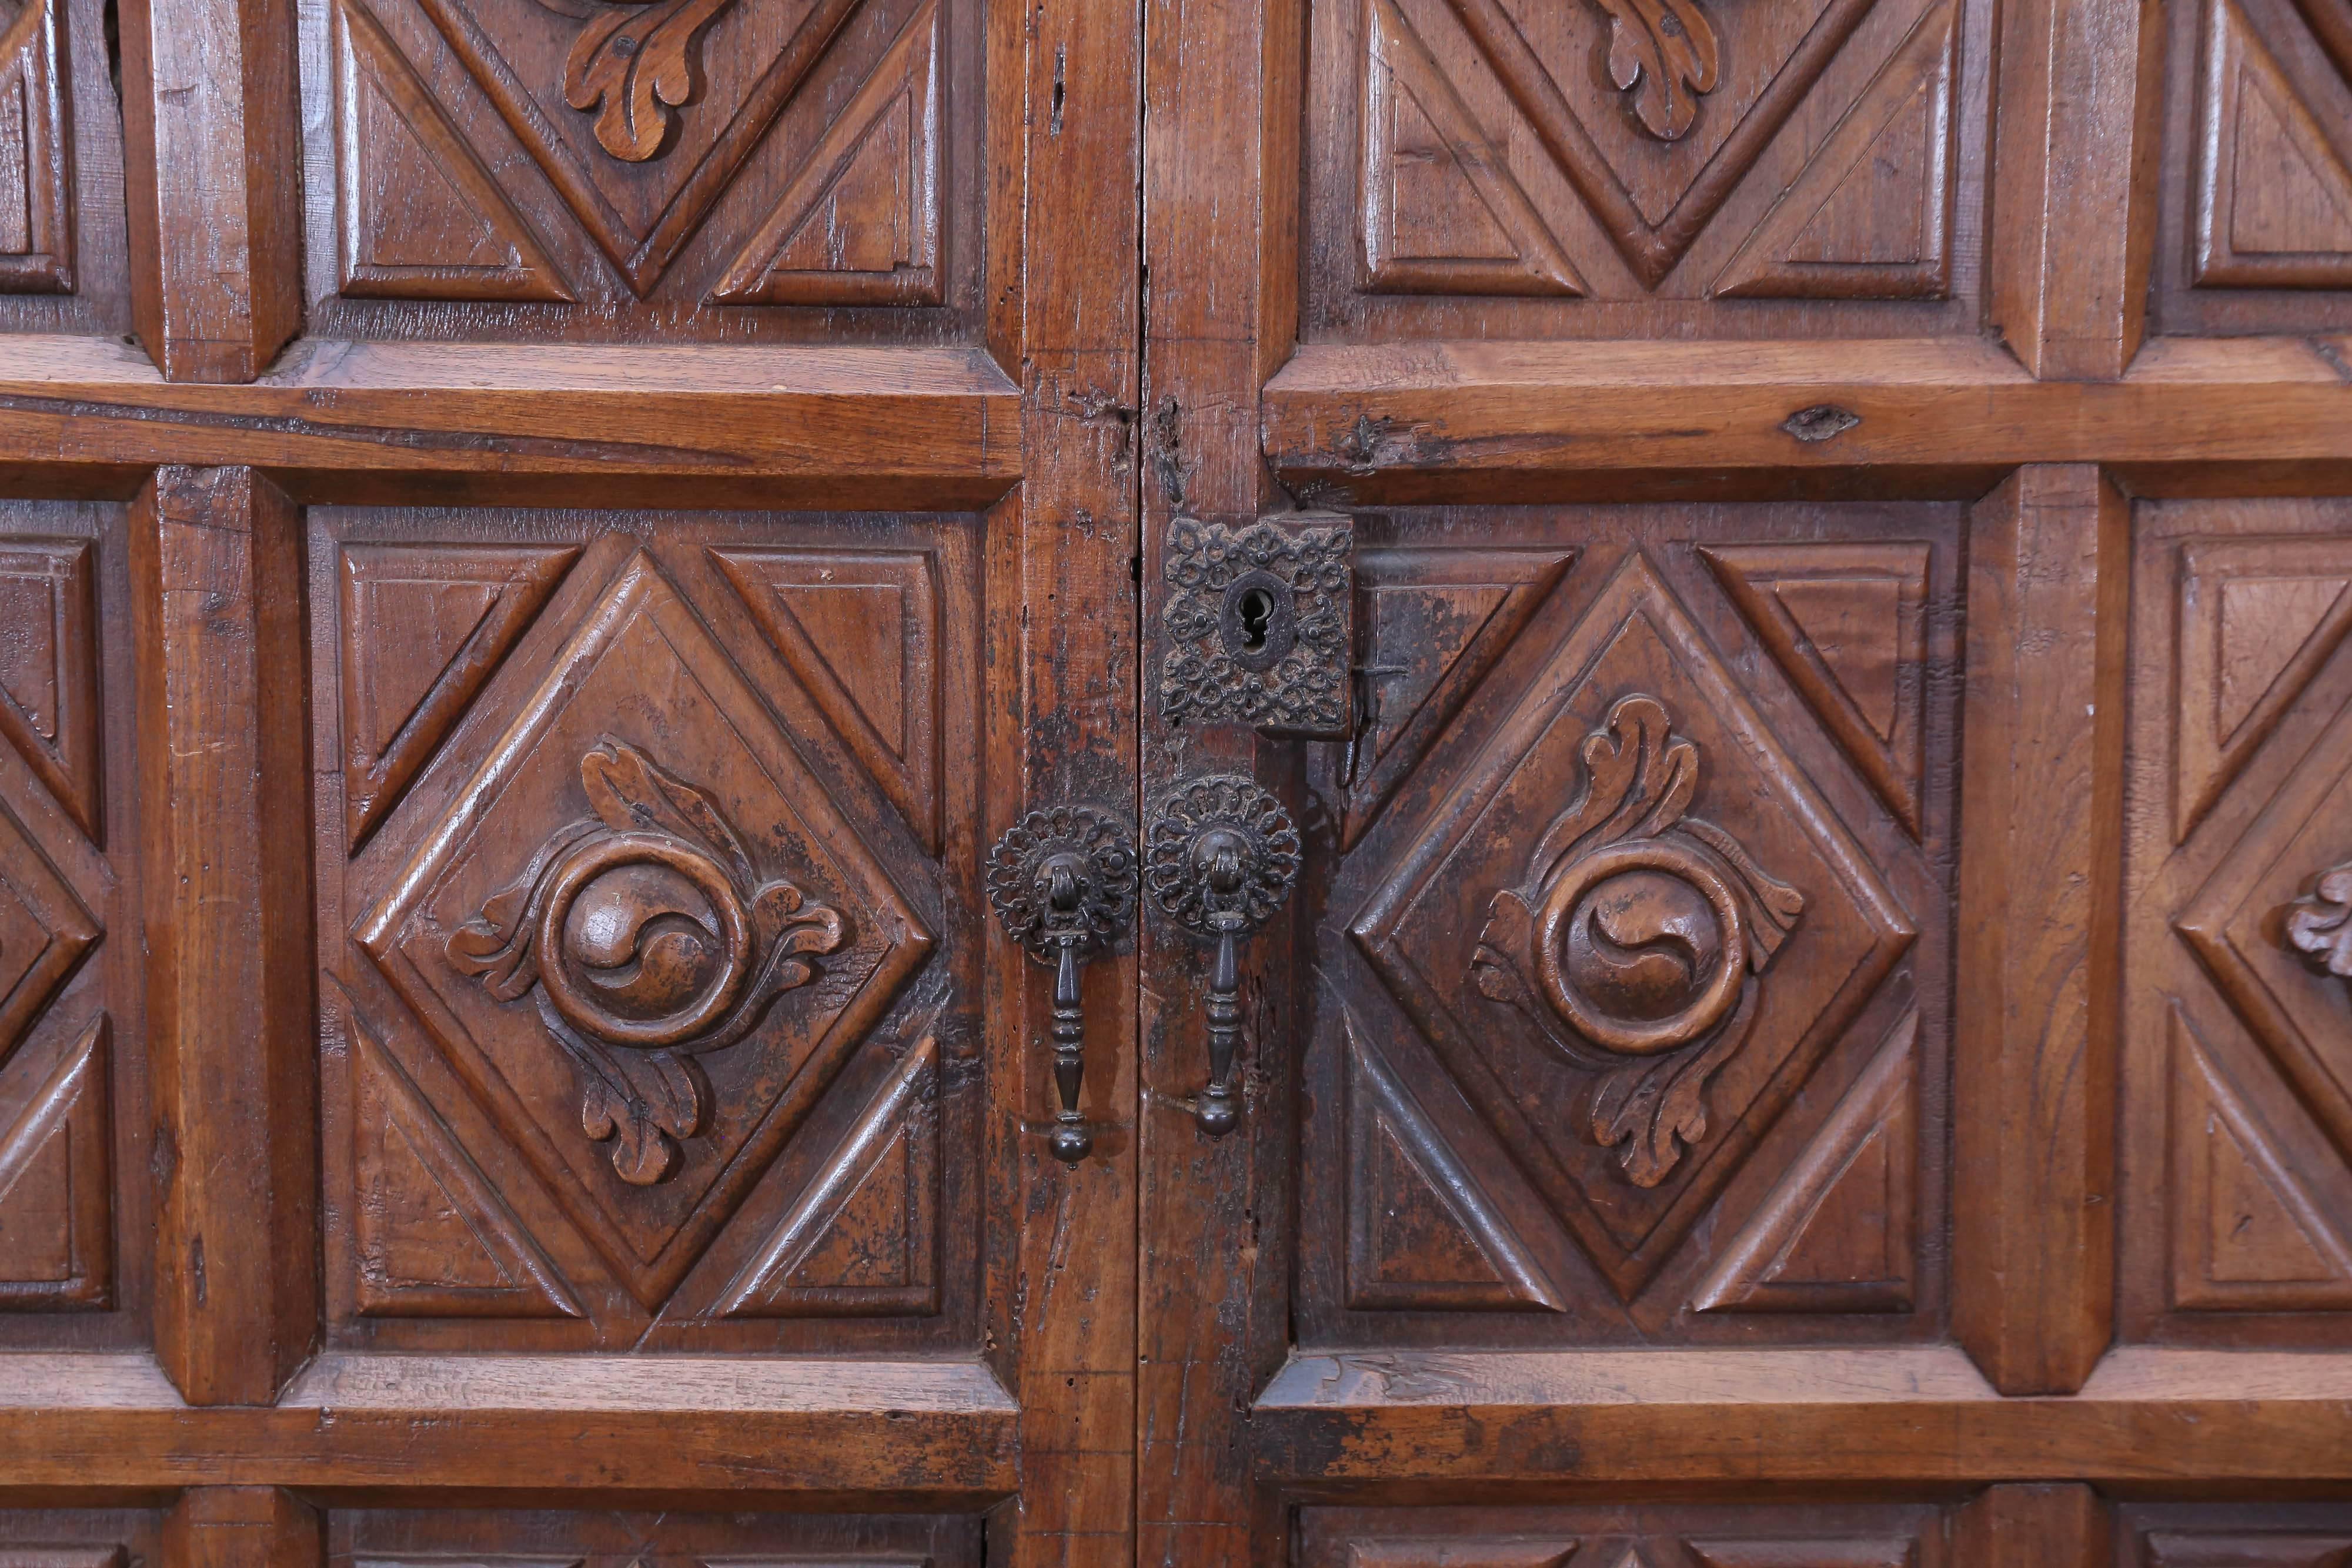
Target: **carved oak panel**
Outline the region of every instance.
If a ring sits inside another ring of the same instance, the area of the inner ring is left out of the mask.
[[[1781,1502],[1745,1505],[1689,1501],[1585,1506],[1491,1508],[1307,1508],[1301,1511],[1297,1563],[1301,1568],[1946,1568],[1951,1562],[1949,1509],[1932,1503]]]
[[[676,1511],[616,1512],[440,1509],[334,1511],[328,1515],[326,1560],[331,1568],[457,1568],[460,1564],[509,1563],[515,1568],[976,1568],[982,1561],[980,1522],[963,1516],[701,1513]]]
[[[2122,1302],[2128,1333],[2216,1343],[2340,1343],[2352,1331],[2352,986],[2345,978],[2343,864],[2352,858],[2352,507],[2339,500],[2144,502],[2137,518],[2127,893]]]
[[[1313,7],[1308,124],[1308,321],[1352,336],[1901,335],[1975,331],[1978,262],[1961,238],[1980,222],[1990,7],[1964,0],[1816,0],[1759,7],[1709,0],[1580,0],[1562,5],[1508,0],[1333,0]]]
[[[970,520],[320,510],[310,517],[331,1330],[353,1344],[761,1347],[968,1343],[978,1260],[977,777],[968,741],[977,719],[977,586]]]
[[[1938,1333],[1946,948],[1958,559],[1955,507],[1738,506],[1407,513],[1358,518],[1368,692],[1359,739],[1320,751],[1309,779],[1326,804],[1304,859],[1321,910],[1319,998],[1305,1067],[1301,1239],[1307,1335],[1408,1343],[1465,1332],[1436,1314],[1481,1312],[1480,1343],[1919,1338]]]
[[[2340,329],[2352,324],[2352,17],[2331,0],[2198,0],[2169,8],[2163,98],[2165,157],[2155,294],[2158,327],[2173,333],[2232,333]]]
[[[124,1184],[117,1173],[146,1166],[135,804],[123,510],[114,506],[0,502],[0,1344],[90,1347],[138,1343],[144,1309],[144,1249],[120,1241],[139,1236],[146,1210],[144,1180]]]
[[[311,331],[331,336],[424,332],[461,336],[742,338],[811,336],[938,340],[970,335],[980,296],[983,95],[979,6],[967,0],[306,0],[303,16]]]

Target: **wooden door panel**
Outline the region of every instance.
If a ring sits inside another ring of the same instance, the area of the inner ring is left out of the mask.
[[[2352,1246],[2342,1223],[2352,1201],[2352,1005],[2334,937],[2337,906],[2322,884],[2352,841],[2344,780],[2352,767],[2352,736],[2341,711],[2352,693],[2352,552],[2346,544],[2352,507],[2334,499],[2143,502],[2136,519],[2132,784],[2138,801],[2126,858],[2133,916],[2127,936],[2124,1309],[2134,1336],[2206,1344],[2344,1345],[2352,1311]]]
[[[988,215],[979,148],[987,91],[981,6],[963,0],[824,0],[772,7],[708,1],[629,22],[534,0],[323,0],[303,6],[309,330],[331,337],[584,338],[970,341],[978,334]]]
[[[332,1341],[377,1346],[939,1349],[977,1345],[984,1113],[978,977],[977,517],[465,512],[318,507],[310,521],[318,784]],[[550,951],[541,930],[602,946]]]
[[[1526,6],[1501,0],[1368,0],[1311,8],[1304,335],[1311,338],[1923,336],[1973,331],[1983,289],[1980,253],[1966,237],[1981,230],[1991,8],[1960,0],[1843,1],[1767,7],[1689,4],[1647,12],[1610,5]]]
[[[110,82],[112,16],[94,0],[26,0],[0,26],[0,330],[119,335],[130,327],[122,192],[123,152],[120,107]]]
[[[25,1348],[108,1348],[138,1344],[145,1339],[147,1269],[135,1240],[147,1223],[146,1183],[139,1177],[146,1103],[133,715],[117,700],[131,678],[131,651],[121,631],[129,580],[121,506],[18,500],[0,507],[0,1343]]]
[[[2352,324],[2352,22],[2337,5],[2252,0],[2204,0],[2174,7],[2168,20],[2163,99],[2165,152],[2156,296],[2161,331],[2178,335],[2341,330]]]
[[[1340,1343],[1431,1343],[1474,1333],[1482,1344],[1920,1339],[1940,1332],[1943,1223],[1948,925],[1959,508],[1939,505],[1788,507],[1761,505],[1360,514],[1369,611],[1365,659],[1379,679],[1358,747],[1318,748],[1308,776],[1339,833],[1309,844],[1320,971],[1346,1000],[1318,1007],[1303,1072],[1310,1112],[1301,1163],[1304,1333]],[[1538,928],[1619,919],[1617,898],[1685,871],[1730,904],[1641,915],[1555,975]],[[1384,802],[1349,787],[1349,769],[1402,776]],[[1738,977],[1727,996],[1691,988],[1725,971]],[[1489,667],[1481,682],[1453,681],[1457,660]],[[1743,945],[1727,967],[1710,947],[1720,939]],[[1623,1049],[1577,1044],[1602,1031]]]
[[[133,1563],[157,1561],[163,1515],[161,1510],[131,1508],[37,1508],[0,1511],[0,1561],[14,1568],[131,1568]]]
[[[1944,1568],[1954,1561],[1949,1543],[1954,1506],[1935,1501],[1864,1503],[1790,1500],[1742,1504],[1694,1500],[1687,1501],[1492,1509],[1372,1507],[1309,1507],[1301,1511],[1298,1547],[1293,1560],[1303,1568],[1565,1568],[1596,1564],[1601,1568]]]
[[[968,1516],[580,1511],[452,1509],[335,1508],[325,1512],[326,1562],[331,1568],[449,1568],[458,1564],[508,1564],[519,1568],[725,1568],[754,1563],[789,1568],[833,1568],[852,1563],[877,1568],[977,1568],[982,1562],[980,1521]]]
[[[2221,1568],[2225,1564],[2252,1564],[2265,1568],[2329,1568],[2352,1555],[2352,1515],[2341,1504],[2279,1502],[2126,1503],[2117,1508],[2116,1563],[2133,1568]]]

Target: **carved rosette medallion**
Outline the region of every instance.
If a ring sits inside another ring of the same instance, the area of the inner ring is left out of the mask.
[[[1715,89],[1719,80],[1720,46],[1712,23],[1696,0],[1594,0],[1611,20],[1610,47],[1606,64],[1610,80],[1620,91],[1630,95],[1633,116],[1651,135],[1667,142],[1680,139],[1696,121],[1699,97]]]
[[[596,141],[613,157],[635,163],[651,160],[664,149],[677,110],[690,101],[700,87],[697,46],[701,32],[733,5],[735,0],[641,0],[615,5],[604,0],[538,0],[544,9],[579,21],[582,25],[566,61],[563,97],[572,109],[593,115]]]
[[[677,1141],[698,1132],[709,1093],[693,1057],[743,1040],[780,995],[815,977],[814,957],[843,947],[845,925],[835,909],[809,902],[792,882],[760,877],[744,845],[706,794],[661,769],[633,747],[608,737],[581,760],[581,780],[596,819],[562,827],[535,852],[522,874],[448,939],[448,959],[503,1003],[534,995],[545,1029],[572,1059],[581,1082],[583,1130],[593,1141],[614,1140],[613,1165],[624,1180],[644,1186],[662,1180],[677,1164]]]
[[[1067,946],[1084,955],[1103,951],[1115,943],[1131,921],[1138,882],[1134,848],[1125,826],[1106,813],[1086,806],[1057,806],[1034,811],[1008,830],[992,849],[986,871],[990,900],[1008,933],[1043,961]]]
[[[1301,839],[1290,815],[1275,796],[1245,777],[1223,775],[1193,780],[1164,800],[1147,831],[1144,879],[1155,903],[1167,915],[1197,935],[1207,936],[1228,927],[1238,932],[1255,931],[1281,908],[1296,884],[1301,865]],[[1221,850],[1230,852],[1236,874],[1228,879],[1207,874]]]
[[[2316,971],[2340,977],[2352,978],[2352,862],[2342,863],[2319,875],[2313,893],[2297,900],[2288,910],[2284,927],[2287,943]]]
[[[1309,734],[1344,734],[1348,727],[1351,534],[1345,527],[1283,528],[1265,521],[1241,528],[1179,517],[1170,527],[1162,575],[1174,591],[1162,612],[1168,647],[1160,685],[1162,715],[1172,722],[1230,723]],[[1263,625],[1237,625],[1239,607],[1253,602],[1252,588],[1262,588]]]
[[[1623,1174],[1640,1187],[1655,1187],[1706,1134],[1706,1082],[1744,1043],[1756,1013],[1759,978],[1805,907],[1802,894],[1765,873],[1737,841],[1712,824],[1685,815],[1699,779],[1699,751],[1690,740],[1674,736],[1665,706],[1651,695],[1622,697],[1580,748],[1588,786],[1540,837],[1522,884],[1495,896],[1473,965],[1473,978],[1484,996],[1517,1010],[1573,1062],[1596,1073],[1588,1113],[1591,1137],[1618,1154]]]

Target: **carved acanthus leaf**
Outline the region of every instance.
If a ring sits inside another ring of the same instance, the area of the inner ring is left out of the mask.
[[[733,1045],[754,1028],[778,996],[815,978],[814,956],[839,950],[845,939],[843,917],[784,879],[761,881],[746,847],[709,795],[660,768],[630,745],[608,737],[582,758],[582,788],[597,819],[560,827],[533,856],[522,873],[448,938],[446,950],[454,967],[479,978],[494,999],[512,1003],[533,992],[549,1034],[572,1061],[582,1082],[583,1130],[593,1140],[616,1139],[613,1164],[623,1178],[639,1186],[662,1180],[676,1164],[675,1142],[698,1132],[708,1098],[701,1073],[688,1057]]]
[[[1728,832],[1686,815],[1700,779],[1697,747],[1675,734],[1663,704],[1640,694],[1621,699],[1580,748],[1588,783],[1539,839],[1522,885],[1496,893],[1472,965],[1480,993],[1518,1012],[1570,1060],[1595,1073],[1587,1120],[1594,1140],[1620,1151],[1621,1167],[1637,1186],[1655,1187],[1706,1134],[1706,1082],[1745,1042],[1757,1010],[1758,978],[1804,909],[1803,895],[1764,872]]]
[[[1634,93],[1633,111],[1652,135],[1669,142],[1685,134],[1696,121],[1698,97],[1714,89],[1719,79],[1719,45],[1714,27],[1696,0],[1594,0],[1611,18],[1612,29],[1608,68],[1611,81],[1622,91]]]
[[[2336,977],[2352,977],[2352,862],[2346,862],[2322,874],[2313,894],[2296,901],[2287,915],[2285,929],[2289,944],[2315,968]]]
[[[651,4],[612,5],[597,0],[540,0],[544,8],[582,20],[583,26],[566,61],[564,98],[573,109],[594,115],[594,135],[610,155],[632,163],[651,160],[663,150],[676,110],[691,100],[699,85],[695,49],[700,32],[733,5],[736,0],[656,0]]]

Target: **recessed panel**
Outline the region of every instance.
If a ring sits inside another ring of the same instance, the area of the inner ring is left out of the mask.
[[[1733,1504],[1691,1501],[1538,1508],[1308,1508],[1302,1511],[1295,1562],[1302,1568],[1945,1568],[1954,1561],[1948,1542],[1950,1510],[1936,1503],[1790,1502]]]
[[[978,1521],[952,1516],[573,1511],[436,1509],[335,1511],[326,1521],[329,1568],[975,1568],[982,1561]]]
[[[982,236],[982,110],[980,7],[967,0],[708,0],[646,7],[530,0],[308,0],[303,8],[310,329],[314,335],[934,341],[970,338],[976,317]]]
[[[1364,514],[1356,526],[1370,693],[1360,742],[1324,749],[1311,778],[1328,810],[1307,864],[1328,869],[1303,1134],[1304,1335],[1315,1343],[1723,1343],[1916,1341],[1940,1333],[1948,890],[1959,512],[1948,506],[1722,507]]]
[[[0,1345],[91,1349],[136,1343],[144,1334],[146,1179],[121,1179],[148,1166],[134,778],[131,758],[132,673],[122,508],[114,506],[0,502]]]
[[[1916,336],[1976,330],[1979,260],[1963,238],[1980,225],[1990,7],[1967,0],[1814,0],[1759,7],[1706,0],[1637,5],[1603,0],[1538,5],[1517,0],[1329,0],[1313,6],[1308,122],[1307,320],[1340,337]]]
[[[2330,0],[2196,0],[2168,7],[2165,75],[2147,89],[2162,92],[2164,153],[2155,303],[2160,330],[2177,335],[2336,330],[2352,326],[2352,15]]]
[[[2124,1092],[2125,1258],[2120,1277],[2128,1333],[2224,1345],[2347,1343],[2352,1336],[2352,506],[2337,499],[2143,502],[2136,519],[2129,780],[2139,808],[2129,817]]]
[[[968,1344],[975,1322],[981,1038],[975,888],[978,591],[971,518],[318,510],[310,517],[331,1320],[343,1344],[458,1348],[914,1349]]]

